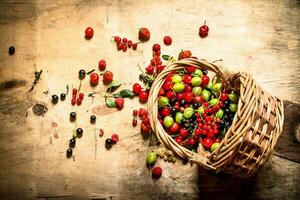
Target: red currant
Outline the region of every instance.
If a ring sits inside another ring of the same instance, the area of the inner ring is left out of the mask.
[[[163,40],[165,45],[171,45],[172,41],[172,38],[169,36],[165,36]]]
[[[91,27],[87,27],[85,31],[85,35],[86,39],[91,39],[93,37],[94,31]]]
[[[77,89],[75,88],[74,87],[72,91],[73,97],[75,95],[76,97],[77,93]]]
[[[192,81],[193,76],[189,74],[186,74],[183,78],[183,82],[186,84],[191,84],[191,79]]]
[[[135,50],[137,49],[137,43],[133,43],[135,44],[132,44],[132,49]]]
[[[149,94],[148,93],[145,89],[143,92],[142,90],[139,94],[139,101],[143,103],[147,102]]]
[[[138,110],[133,110],[133,115],[135,118],[138,114]]]
[[[208,149],[210,148],[213,143],[213,140],[210,138],[207,137],[203,139],[202,142],[203,146]]]
[[[160,45],[158,44],[154,44],[152,48],[153,51],[155,52],[160,51]]]
[[[82,101],[84,98],[84,94],[83,93],[79,93],[79,97]]]
[[[94,73],[90,74],[90,81],[91,85],[95,86],[96,84],[97,86],[99,79],[99,75],[97,73]]]
[[[203,75],[202,77],[202,81],[201,85],[203,86],[207,86],[207,84],[208,84],[210,79],[209,78],[207,75]]]
[[[124,38],[121,40],[123,41],[121,42],[126,44],[128,40],[126,39],[128,38]]]
[[[139,83],[135,83],[134,85],[133,83],[133,92],[137,95],[141,92],[142,88],[140,84]]]
[[[121,38],[118,36],[114,36],[114,40],[116,43],[120,43],[121,42]]]
[[[206,24],[206,20],[204,23],[204,25],[202,25],[199,29],[199,33],[200,37],[206,37],[208,34],[209,28]]]
[[[165,116],[169,116],[170,114],[170,109],[166,107],[164,107],[163,109],[162,107],[161,114],[161,115],[165,117]]]
[[[103,58],[102,60],[100,60],[98,64],[99,70],[103,71],[104,70],[106,69],[106,62]]]

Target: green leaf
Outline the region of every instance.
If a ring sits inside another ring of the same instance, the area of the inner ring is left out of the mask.
[[[162,55],[162,58],[167,61],[171,58],[170,57],[169,55]]]
[[[121,82],[117,81],[112,81],[109,86],[108,85],[107,92],[109,92],[110,93],[114,91],[120,86],[121,86]]]
[[[106,104],[109,108],[113,108],[116,107],[115,99],[113,98],[106,98]]]
[[[130,98],[133,98],[135,95],[136,94],[132,91],[127,89],[123,89],[125,90],[122,90],[119,92],[115,94],[112,95],[115,97]]]

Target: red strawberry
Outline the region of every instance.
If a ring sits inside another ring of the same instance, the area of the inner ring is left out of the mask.
[[[156,179],[160,178],[162,174],[162,168],[158,167],[154,167],[152,170],[152,177]]]
[[[139,40],[144,42],[149,40],[150,38],[150,32],[147,28],[143,27],[139,29]]]
[[[109,84],[113,79],[113,73],[109,71],[105,71],[107,72],[104,72],[103,77],[103,83],[105,84]]]
[[[115,102],[118,109],[121,110],[123,107],[124,103],[124,99],[120,97],[119,97],[115,99]]]

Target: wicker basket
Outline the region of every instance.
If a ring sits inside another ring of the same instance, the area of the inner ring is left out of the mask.
[[[228,173],[243,177],[249,177],[254,175],[257,171],[266,161],[269,157],[273,149],[282,130],[283,122],[283,104],[282,100],[272,96],[262,89],[253,79],[250,74],[242,72],[234,73],[225,70],[220,66],[204,60],[184,59],[179,61],[169,64],[157,77],[153,83],[149,93],[148,107],[151,126],[161,143],[181,157],[198,164],[208,169],[214,170],[217,172],[222,170]],[[168,135],[158,120],[158,107],[157,98],[159,91],[162,86],[167,75],[172,71],[185,68],[187,66],[194,66],[200,69],[212,71],[225,81],[225,86],[229,87],[235,91],[239,90],[240,96],[238,104],[238,108],[233,120],[232,124],[218,148],[211,153],[205,150],[200,143],[197,152],[193,152],[180,145]]]

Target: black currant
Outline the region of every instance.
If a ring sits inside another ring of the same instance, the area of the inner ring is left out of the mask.
[[[52,95],[52,103],[56,104],[58,101],[59,97],[56,95]]]
[[[109,149],[112,147],[113,143],[112,139],[109,138],[105,140],[105,146],[108,150]]]
[[[81,80],[85,78],[86,74],[85,70],[81,69],[80,71],[79,69],[79,79]]]
[[[15,47],[14,46],[10,46],[9,49],[8,53],[9,51],[9,55],[13,55],[15,52]]]
[[[68,158],[72,156],[73,151],[70,147],[69,149],[67,149],[66,155]]]
[[[77,116],[75,112],[71,112],[70,115],[70,119],[72,122],[76,120],[76,116]]]
[[[64,99],[65,101],[66,95],[65,93],[61,93],[60,95],[60,99],[63,101]]]
[[[96,119],[96,117],[97,116],[93,115],[90,117],[90,121],[91,123],[95,123]]]
[[[70,148],[74,148],[76,144],[76,140],[73,138],[69,140],[69,146]]]
[[[81,128],[77,128],[76,131],[76,135],[77,137],[81,137],[83,133],[83,129]]]

